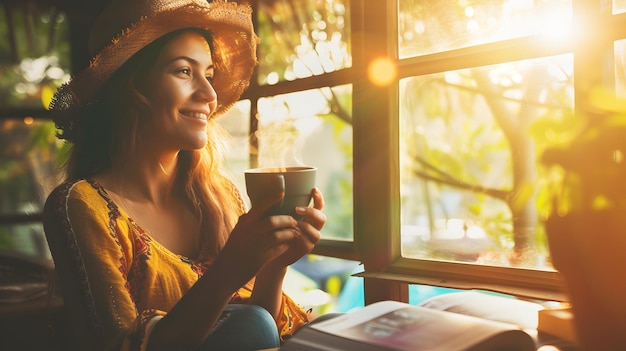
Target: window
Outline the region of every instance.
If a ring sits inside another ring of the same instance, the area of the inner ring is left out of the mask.
[[[250,166],[274,166],[312,165],[318,167],[317,184],[325,195],[328,224],[323,233],[325,239],[349,242],[353,241],[352,166],[352,85],[347,73],[352,64],[350,39],[351,23],[348,0],[310,1],[299,1],[275,0],[255,2],[257,32],[261,39],[257,54],[259,59],[256,77],[245,95],[254,107],[250,112]]]
[[[563,125],[574,127],[574,47],[560,35],[567,35],[573,13],[572,1],[521,2],[517,1],[472,1],[459,4],[446,1],[389,1],[335,1],[309,2],[257,1],[260,63],[257,79],[245,95],[252,102],[250,155],[259,165],[298,162],[305,159],[323,169],[344,163],[343,173],[354,179],[339,178],[321,184],[347,184],[343,193],[324,187],[329,218],[323,241],[315,253],[364,262],[366,302],[384,298],[408,300],[407,283],[428,284],[454,288],[480,288],[533,296],[562,297],[557,273],[552,268],[542,222],[547,210],[546,172],[539,163],[541,152],[555,140],[543,130],[548,126],[563,134]],[[326,124],[336,137],[328,143],[318,134],[309,139],[310,123]],[[306,158],[298,152],[319,152],[319,158]],[[344,225],[346,219],[353,219],[354,227]],[[338,144],[337,152],[325,149]]]
[[[501,266],[551,270],[549,253],[540,220],[549,215],[550,206],[546,179],[550,175],[538,164],[545,147],[553,144],[554,130],[561,124],[575,125],[573,93],[573,59],[570,53],[461,69],[410,77],[400,80],[400,141],[402,252],[403,257],[447,260]]]
[[[467,2],[391,0],[379,3],[363,2],[353,8],[362,18],[352,15],[363,35],[353,41],[354,63],[362,76],[381,59],[390,60],[389,70],[378,72],[377,77],[395,77],[386,85],[377,87],[372,79],[354,86],[353,104],[354,108],[355,239],[359,254],[365,264],[365,293],[367,302],[389,298],[407,300],[407,283],[414,283],[456,288],[477,288],[548,299],[564,299],[559,275],[552,266],[543,223],[552,208],[553,183],[549,183],[556,175],[541,163],[541,155],[546,148],[570,139],[582,123],[581,114],[591,87],[623,90],[622,45],[624,16],[611,14],[599,4],[582,1],[513,1],[491,0]]]
[[[59,179],[53,171],[56,157],[63,145],[55,139],[54,123],[46,119],[47,114],[44,108],[49,102],[54,91],[69,75],[69,27],[64,12],[53,6],[29,6],[17,3],[0,7],[0,15],[3,19],[0,29],[0,37],[9,39],[0,42],[0,129],[0,214],[0,250],[17,253],[30,257],[47,260],[51,259],[45,240],[41,223],[41,210],[49,192]]]

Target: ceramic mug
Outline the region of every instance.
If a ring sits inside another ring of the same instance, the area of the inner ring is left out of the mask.
[[[295,207],[300,206],[306,207],[310,205],[312,194],[312,190],[315,186],[317,168],[308,166],[292,166],[288,167],[273,167],[249,169],[244,171],[246,187],[247,193],[250,199],[252,207],[261,202],[268,197],[278,192],[285,192],[284,198],[270,209],[265,215],[290,215],[297,219],[301,219],[301,216],[297,215],[295,211]]]

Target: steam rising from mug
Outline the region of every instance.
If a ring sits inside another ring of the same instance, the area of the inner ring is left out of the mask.
[[[301,219],[301,216],[296,214],[295,207],[300,206],[309,206],[311,201],[312,191],[315,186],[317,168],[306,166],[292,167],[257,168],[244,171],[247,193],[250,199],[252,207],[279,192],[285,192],[283,200],[271,208],[266,214],[267,216],[284,214],[292,216],[297,219]]]

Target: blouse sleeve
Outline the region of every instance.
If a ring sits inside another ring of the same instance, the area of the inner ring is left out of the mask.
[[[310,311],[306,311],[287,295],[283,294],[281,309],[282,312],[277,321],[277,324],[281,341],[285,341],[289,338],[299,329],[309,323],[309,319]]]
[[[159,318],[165,313],[158,311],[138,311],[129,293],[126,276],[128,267],[132,262],[132,244],[130,238],[117,234],[121,232],[128,233],[130,228],[119,228],[121,221],[116,221],[115,211],[107,207],[107,202],[94,191],[81,191],[76,189],[81,182],[64,184],[53,191],[46,202],[44,209],[44,229],[55,264],[55,269],[63,291],[65,309],[68,315],[76,349],[85,350],[139,350],[145,347],[146,328],[152,325],[149,320]]]

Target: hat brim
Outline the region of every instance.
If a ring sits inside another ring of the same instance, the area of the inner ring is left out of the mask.
[[[255,34],[250,18],[251,12],[250,7],[234,3],[216,2],[205,6],[193,4],[163,12],[142,19],[125,30],[93,58],[87,68],[57,90],[50,106],[51,110],[69,110],[86,105],[94,101],[106,81],[131,57],[150,43],[168,33],[185,28],[199,28],[211,33],[213,44],[212,57],[215,68],[215,75],[213,79],[213,85],[218,97],[218,105],[213,117],[217,117],[233,106],[247,87],[256,63],[256,46],[258,39]]]

